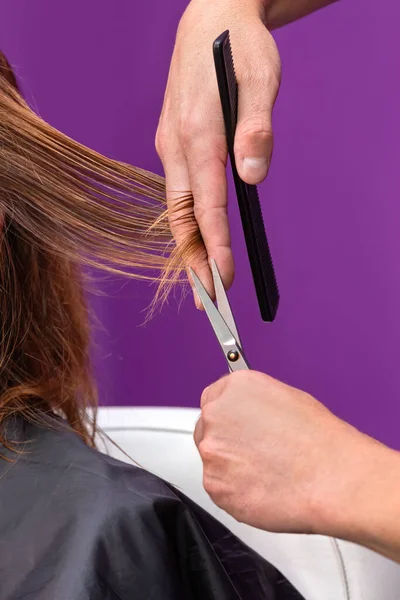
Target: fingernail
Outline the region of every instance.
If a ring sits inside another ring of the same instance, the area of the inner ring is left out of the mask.
[[[247,157],[243,159],[243,175],[246,180],[248,179],[251,181],[260,182],[266,177],[268,169],[268,161],[264,158],[259,158]]]
[[[195,304],[197,309],[200,310],[202,309],[202,304],[195,287],[192,287],[192,290]]]

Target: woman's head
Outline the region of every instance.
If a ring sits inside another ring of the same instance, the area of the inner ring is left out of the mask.
[[[164,179],[147,172],[106,158],[72,140],[43,121],[31,110],[20,95],[15,77],[5,57],[0,53],[0,314],[1,321],[0,358],[0,425],[16,412],[37,421],[54,411],[64,415],[72,427],[89,443],[93,443],[94,427],[87,427],[86,409],[96,407],[96,392],[90,369],[89,356],[90,335],[82,266],[148,279],[157,279],[164,284],[162,298],[170,285],[179,278],[181,267],[190,254],[197,251],[200,241],[194,229],[188,229],[187,243],[178,251],[168,252],[172,242],[165,208]],[[187,198],[182,201],[180,217],[184,219],[191,200]]]

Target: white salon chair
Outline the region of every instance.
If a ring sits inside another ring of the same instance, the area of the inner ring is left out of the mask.
[[[202,467],[192,437],[192,433],[199,413],[197,409],[174,408],[132,408],[106,407],[99,410],[99,426],[131,457],[141,466],[173,484],[231,529],[242,540],[257,551],[280,570],[304,596],[306,600],[400,600],[400,566],[372,552],[349,543],[319,536],[275,534],[260,531],[237,522],[213,504],[202,487]],[[128,462],[128,458],[112,444],[102,441],[99,445],[103,444],[111,455]]]

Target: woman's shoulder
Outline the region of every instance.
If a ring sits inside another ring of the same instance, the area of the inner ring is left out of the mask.
[[[174,493],[170,486],[155,475],[133,464],[134,457],[130,457],[131,463],[119,460],[84,443],[79,436],[69,429],[64,428],[48,429],[39,431],[36,427],[35,434],[31,436],[33,444],[24,458],[27,468],[31,462],[41,468],[43,475],[46,470],[57,478],[57,473],[63,472],[63,478],[70,488],[84,492],[93,500],[93,493],[102,494],[103,505],[108,497],[112,497],[114,502],[123,501],[125,497],[131,504],[133,495],[143,502],[147,499],[151,503],[155,495],[159,497],[161,493],[174,499]]]
[[[62,424],[48,428],[32,425],[25,428],[22,442],[18,446],[20,451],[13,456],[8,457],[13,465],[10,470],[10,462],[0,460],[0,475],[7,481],[9,490],[14,489],[19,496],[28,494],[32,499],[48,497],[47,503],[54,505],[64,502],[65,495],[69,497],[71,502],[76,503],[76,514],[83,512],[88,504],[93,511],[99,507],[100,512],[113,511],[125,505],[132,507],[138,504],[151,506],[156,498],[163,496],[166,500],[178,500],[172,488],[156,476],[128,462],[123,462],[86,445],[78,435]]]
[[[156,475],[132,463],[135,457],[128,457],[126,462],[117,459],[99,450],[88,447],[78,440],[80,448],[76,448],[69,466],[69,477],[73,485],[80,481],[85,482],[85,487],[90,483],[93,489],[103,494],[103,498],[108,497],[115,506],[129,504],[131,507],[133,503],[153,505],[154,501],[161,497],[175,501],[179,500],[172,487]]]

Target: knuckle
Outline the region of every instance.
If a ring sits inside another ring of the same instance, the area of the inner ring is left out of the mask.
[[[212,416],[214,410],[217,410],[214,401],[218,399],[223,395],[230,383],[230,379],[231,375],[222,378],[218,380],[210,386],[204,390],[201,399],[201,405],[203,412],[203,416],[206,420],[210,420],[211,414]]]
[[[209,386],[203,390],[201,397],[201,402],[200,400],[201,406],[206,405],[206,404],[212,397],[212,386]],[[203,413],[205,412],[205,408],[204,406]]]
[[[273,136],[271,124],[266,116],[262,115],[253,115],[243,119],[239,126],[239,131],[241,135],[256,135],[262,138],[266,141],[270,140]]]
[[[203,476],[203,486],[205,490],[212,499],[216,505],[223,509],[233,516],[240,513],[240,510],[236,510],[235,501],[230,490],[230,486],[226,484],[226,482],[218,478],[211,477],[206,472]]]
[[[207,403],[209,404],[205,404],[202,408],[202,418],[203,422],[207,425],[210,425],[212,421],[213,405],[213,403]]]
[[[166,137],[165,133],[163,129],[159,127],[157,130],[155,138],[155,145],[156,151],[157,153],[160,158],[164,156],[165,155],[166,141]]]
[[[216,449],[212,441],[208,437],[204,437],[199,444],[198,449],[202,459],[204,463],[209,463],[213,462],[216,456]]]
[[[232,373],[227,379],[225,387],[221,393],[226,395],[229,399],[235,398],[238,394],[239,390],[241,393],[242,391],[247,392],[251,381],[251,375],[248,374],[251,372],[243,370]]]
[[[194,205],[194,214],[197,221],[202,221],[206,217],[212,216],[213,226],[215,230],[219,232],[220,238],[222,230],[226,225],[227,215],[227,208],[224,202],[222,206],[216,205],[217,201],[215,201],[212,197],[213,205],[208,197],[207,199],[200,198]]]
[[[195,110],[190,112],[182,114],[180,120],[180,136],[183,147],[187,148],[191,146],[199,135],[203,133],[205,129],[205,121],[201,113]]]
[[[270,95],[272,90],[276,92],[278,91],[281,79],[281,64],[279,58],[278,61],[269,61],[263,68],[255,70],[254,67],[249,69],[247,73],[243,79],[249,88],[253,90],[256,98],[265,98],[266,94]]]
[[[215,390],[216,396],[220,397],[221,396],[227,391],[232,384],[232,376],[236,374],[236,373],[240,373],[243,371],[238,371],[228,375],[226,375],[218,380],[215,385],[216,389]]]
[[[216,483],[215,479],[214,479],[210,477],[205,473],[203,477],[203,486],[207,493],[215,500],[219,499],[221,496],[221,487],[217,481]]]
[[[197,223],[193,215],[189,215],[182,216],[182,211],[176,210],[170,201],[170,211],[167,218],[172,233],[178,246],[186,247],[185,245],[197,242]]]
[[[202,394],[201,401],[201,405],[203,412],[204,417],[205,416],[206,420],[209,420],[210,411],[212,410],[212,405],[214,400],[218,397],[219,393],[218,388],[218,381],[205,389]]]

